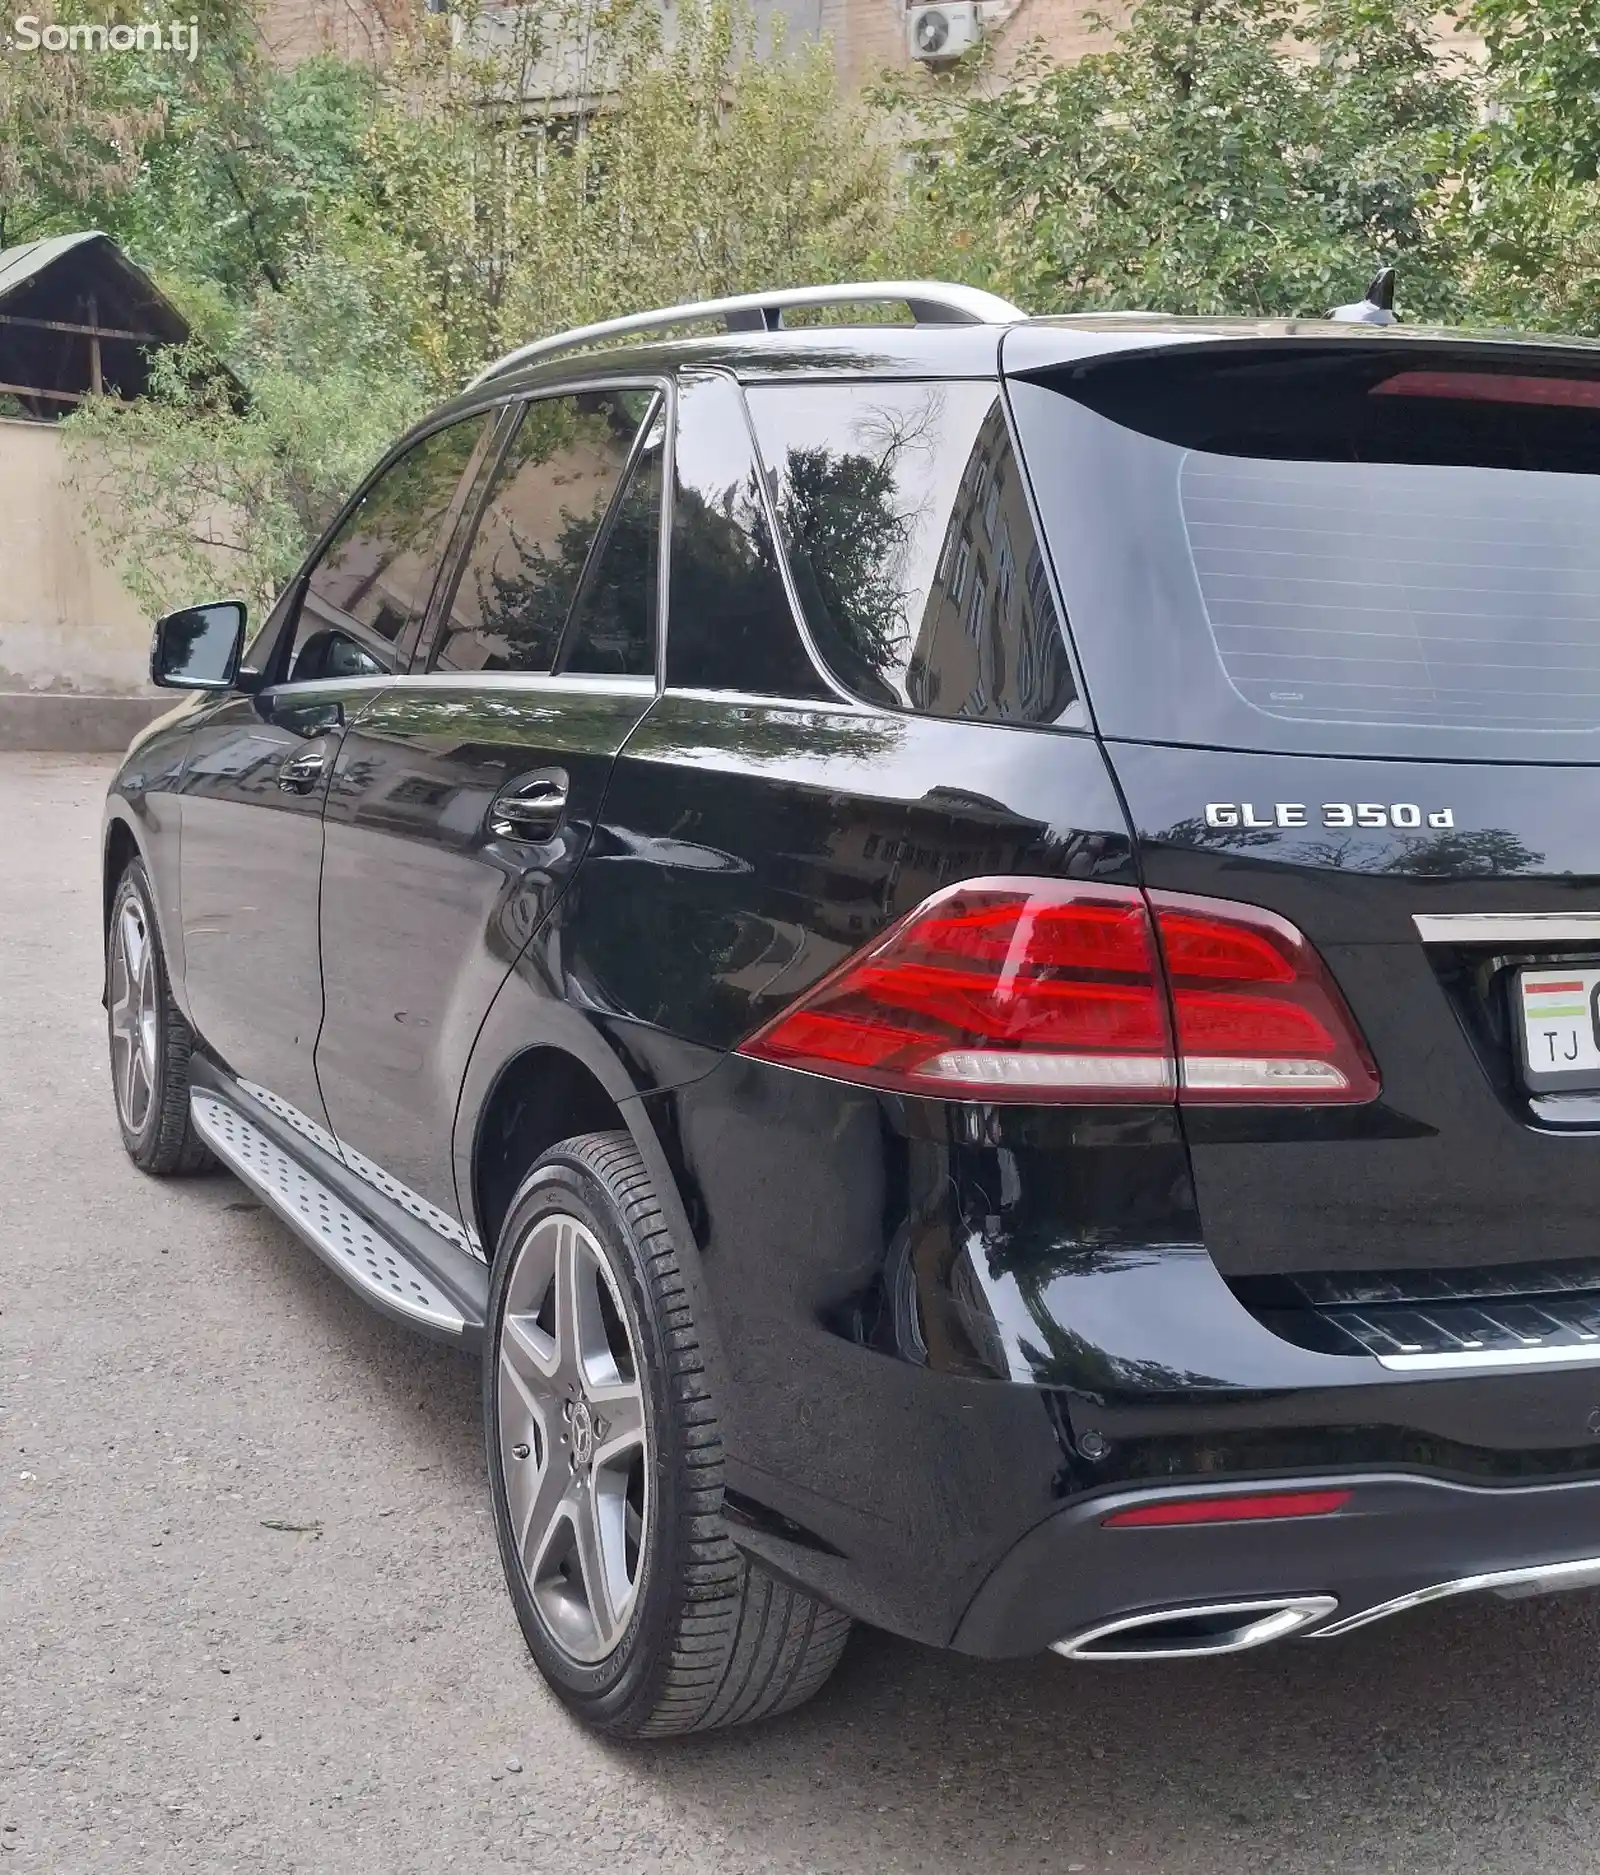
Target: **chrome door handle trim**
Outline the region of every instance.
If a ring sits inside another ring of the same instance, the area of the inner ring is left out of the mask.
[[[487,816],[488,829],[492,836],[534,843],[550,840],[559,830],[569,805],[569,784],[565,774],[553,773],[525,777],[511,784],[491,803]]]
[[[1600,911],[1568,913],[1486,913],[1414,914],[1413,923],[1424,944],[1565,942],[1600,943]]]
[[[318,783],[327,764],[328,752],[325,748],[294,755],[279,766],[276,785],[285,792],[301,794],[310,792]]]

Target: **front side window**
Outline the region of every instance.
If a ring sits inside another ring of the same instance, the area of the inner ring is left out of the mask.
[[[343,521],[307,577],[288,667],[290,681],[380,674],[403,667],[413,649],[441,561],[460,492],[487,445],[492,417],[482,413],[425,436],[385,470]]]
[[[626,471],[639,430],[655,399],[651,391],[606,389],[531,401],[498,467],[440,631],[434,665],[441,671],[547,672],[552,669],[592,548]]]
[[[868,701],[944,716],[1037,723],[1056,723],[1075,709],[1078,694],[1049,583],[1023,585],[998,568],[1019,550],[1034,551],[1034,525],[997,390],[991,382],[756,386],[749,399],[800,601],[818,653],[844,685]]]

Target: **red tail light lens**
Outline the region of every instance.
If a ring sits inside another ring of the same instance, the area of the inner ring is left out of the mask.
[[[818,1073],[906,1093],[1081,1102],[1350,1102],[1375,1098],[1378,1079],[1348,1011],[1316,953],[1293,926],[1269,913],[1217,901],[1074,881],[979,879],[938,893],[841,965],[742,1046],[742,1053]]]
[[[1171,1100],[1176,1085],[1168,1014],[1150,922],[1141,894],[1128,888],[1010,879],[977,881],[938,893],[815,986],[801,1001],[744,1044],[742,1053],[902,1092],[975,1094],[988,1098],[1083,1097],[1097,1102]]]
[[[1153,890],[1146,895],[1154,912],[1170,984],[1179,1060],[1179,1100],[1184,1104],[1248,1103],[1349,1104],[1374,1100],[1381,1089],[1376,1069],[1354,1019],[1319,955],[1294,925],[1265,909]]]

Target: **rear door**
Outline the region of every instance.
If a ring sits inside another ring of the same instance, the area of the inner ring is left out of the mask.
[[[1325,958],[1374,1054],[1384,1091],[1370,1106],[1187,1106],[1185,1116],[1207,1246],[1223,1272],[1261,1293],[1292,1275],[1301,1294],[1407,1297],[1592,1285],[1600,1195],[1600,1077],[1592,991],[1600,961],[1600,373],[1584,353],[1362,338],[1349,343],[1222,344],[1063,370],[1011,351],[1013,404],[1096,715],[1139,842],[1147,885],[1266,906],[1299,926]]]
[[[386,690],[347,732],[329,796],[321,912],[322,966],[328,1006],[316,1062],[333,1129],[352,1165],[450,1236],[458,1218],[449,1148],[457,1094],[480,1021],[512,965],[567,886],[588,844],[616,754],[654,699],[666,392],[657,384],[623,384],[538,398],[519,413],[475,512],[468,515],[415,672]]]

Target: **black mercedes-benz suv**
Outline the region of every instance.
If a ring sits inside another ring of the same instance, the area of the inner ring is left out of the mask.
[[[1109,1660],[1232,1652],[1298,1633],[1312,1645],[1426,1601],[1476,1590],[1523,1596],[1600,1578],[1600,348],[1365,326],[1122,317],[1034,319],[971,289],[899,282],[749,298],[621,320],[517,352],[401,440],[350,501],[246,648],[241,605],[198,606],[160,622],[152,674],[191,694],[136,741],[111,787],[104,833],[107,996],[117,1107],[129,1154],[151,1174],[222,1162],[380,1310],[482,1352],[488,1473],[509,1589],[536,1662],[572,1709],[613,1735],[682,1732],[785,1710],[822,1684],[856,1619],[975,1655]],[[905,301],[913,324],[783,324],[786,307]]]

